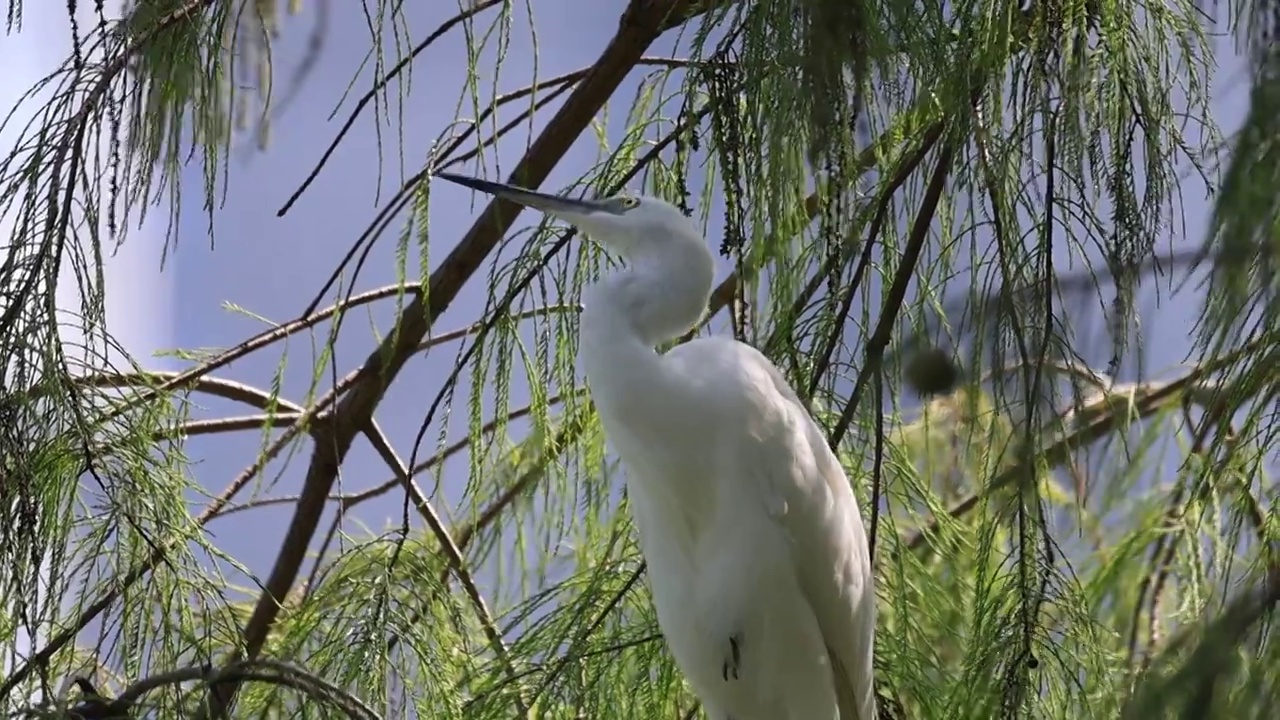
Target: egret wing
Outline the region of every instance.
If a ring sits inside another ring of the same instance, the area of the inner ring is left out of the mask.
[[[736,465],[728,475],[746,486],[737,490],[754,496],[790,541],[798,583],[817,620],[828,650],[841,720],[875,720],[872,658],[875,620],[875,598],[865,529],[847,475],[826,443],[825,436],[778,369],[758,350],[728,338],[708,337],[678,346],[667,354],[675,375],[695,382],[686,390],[705,404],[717,406],[726,453]]]
[[[774,507],[784,509],[773,516],[791,539],[800,584],[823,632],[833,670],[841,720],[874,720],[873,653],[875,617],[875,596],[865,528],[847,476],[817,425],[780,372],[762,355],[755,353],[771,380],[769,388],[761,388],[770,426],[758,432],[760,456],[756,458],[756,471]]]

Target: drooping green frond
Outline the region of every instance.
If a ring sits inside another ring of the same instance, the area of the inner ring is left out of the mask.
[[[561,226],[475,207],[476,223],[459,238],[444,238],[431,175],[449,169],[568,191],[645,190],[686,208],[721,255],[725,276],[697,333],[733,333],[772,357],[810,405],[850,474],[874,543],[879,610],[876,674],[884,705],[912,718],[1242,717],[1257,711],[1280,682],[1264,604],[1275,571],[1274,376],[1277,349],[1269,258],[1268,43],[1255,42],[1254,108],[1221,182],[1209,173],[1218,139],[1208,104],[1214,54],[1200,9],[1189,0],[1157,5],[1120,0],[1017,3],[619,0],[615,39],[601,38],[599,63],[549,78],[542,63],[512,63],[517,39],[539,51],[538,3],[463,2],[434,14],[403,2],[317,8],[369,27],[368,61],[332,97],[352,104],[346,129],[374,120],[379,164],[394,155],[403,172],[366,212],[369,224],[303,316],[279,321],[230,297],[227,307],[267,328],[236,348],[181,352],[185,373],[104,372],[107,337],[100,278],[101,236],[120,235],[148,202],[177,197],[176,170],[194,148],[204,164],[206,205],[216,214],[233,127],[250,117],[267,126],[296,73],[273,50],[279,3],[139,0],[123,22],[97,29],[44,89],[51,97],[0,173],[0,195],[18,220],[4,268],[3,345],[9,363],[1,412],[5,485],[0,587],[11,600],[0,617],[6,648],[0,703],[7,712],[51,699],[45,688],[91,672],[104,695],[133,698],[155,716],[194,716],[210,697],[248,717],[695,718],[699,710],[660,637],[618,467],[576,367],[579,297],[613,263]],[[1145,359],[1138,295],[1179,236],[1186,165],[1218,193],[1214,274],[1200,354],[1172,374],[1131,373]],[[403,111],[420,53],[444,36],[461,42],[457,94],[454,124],[429,129]],[[271,509],[290,539],[261,558],[237,557],[218,545],[221,520]],[[250,432],[242,473],[220,491],[183,462],[208,435]],[[76,268],[83,349],[59,341],[51,300],[58,266]],[[296,166],[304,181],[280,212],[292,212],[349,130]],[[368,251],[389,229],[394,282],[368,288]],[[919,382],[920,348],[945,369],[945,382]],[[404,150],[425,133],[440,133],[427,158]],[[112,142],[96,152],[76,137],[101,127]],[[205,397],[246,405],[245,411],[207,412]],[[259,363],[259,389],[240,379],[244,360]],[[482,289],[480,303],[456,305],[468,287]],[[445,372],[413,373],[423,355]],[[338,349],[364,341],[367,359]]]
[[[1235,32],[1245,43],[1251,76],[1248,111],[1243,124],[1230,141],[1230,157],[1216,199],[1204,252],[1213,265],[1199,331],[1200,343],[1208,352],[1240,347],[1259,339],[1271,338],[1268,354],[1275,353],[1274,334],[1270,332],[1280,317],[1280,298],[1277,271],[1280,267],[1280,165],[1280,52],[1277,48],[1277,34],[1280,30],[1280,7],[1269,0],[1255,0],[1235,4]],[[1271,397],[1272,403],[1279,389],[1270,370],[1256,365],[1252,380]]]

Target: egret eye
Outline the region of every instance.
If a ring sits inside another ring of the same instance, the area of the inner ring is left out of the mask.
[[[640,204],[639,200],[636,198],[628,196],[620,197],[618,202],[620,207],[625,210],[633,209]]]

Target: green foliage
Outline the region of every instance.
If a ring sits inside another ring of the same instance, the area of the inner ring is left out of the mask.
[[[110,371],[100,276],[102,229],[115,238],[152,202],[177,202],[177,168],[193,150],[202,154],[210,214],[227,177],[232,127],[279,101],[270,43],[282,28],[278,2],[139,0],[119,24],[104,23],[44,86],[54,93],[0,169],[0,199],[16,219],[3,269],[0,344],[7,361],[0,403],[0,640],[9,651],[0,684],[3,711],[78,699],[55,686],[83,673],[107,696],[142,703],[157,717],[194,717],[213,686],[236,685],[236,717],[694,718],[697,707],[660,639],[618,474],[575,364],[579,292],[607,268],[601,252],[543,224],[520,233],[476,227],[448,258],[431,256],[430,170],[495,163],[495,141],[569,94],[596,122],[553,121],[546,133],[595,134],[600,156],[576,184],[602,194],[633,185],[691,208],[734,265],[701,332],[731,332],[763,349],[785,371],[834,441],[874,532],[878,598],[877,674],[884,702],[911,718],[1253,717],[1276,695],[1280,669],[1266,619],[1276,601],[1275,488],[1269,472],[1276,391],[1274,152],[1278,70],[1270,30],[1254,38],[1254,104],[1221,181],[1209,175],[1216,139],[1207,96],[1213,59],[1202,17],[1190,1],[1154,6],[1122,0],[1037,3],[795,2],[634,3],[620,32],[661,26],[680,36],[681,58],[651,56],[535,82],[522,90],[481,86],[478,58],[504,54],[524,17],[513,2],[468,2],[438,32],[465,38],[469,74],[457,105],[460,122],[371,219],[352,256],[396,221],[396,284],[370,290],[344,265],[307,313],[230,349],[174,351],[191,365],[183,374]],[[1125,385],[1077,359],[1093,340],[1069,322],[1068,283],[1054,252],[1088,260],[1085,282],[1109,312],[1116,360],[1129,356],[1136,287],[1181,213],[1179,167],[1189,161],[1219,193],[1200,356],[1177,377]],[[380,145],[410,124],[391,111],[422,48],[399,3],[368,3],[369,73],[352,77],[374,114]],[[283,504],[306,531],[261,586],[230,580],[245,568],[215,544],[218,518]],[[407,359],[458,342],[456,369],[428,389],[416,445],[394,448],[371,414]],[[208,433],[258,431],[262,444],[238,480],[196,513],[185,443]],[[913,405],[902,377],[908,337],[955,338],[966,379],[954,392]],[[228,380],[232,361],[302,332],[313,333],[306,398],[282,393],[287,351],[265,390]],[[336,368],[335,338],[353,326],[351,311],[378,303],[399,315],[362,366]],[[359,438],[387,464],[389,481],[353,491],[332,484],[348,445]],[[448,333],[434,324],[466,282],[485,285],[490,296],[475,324]],[[63,342],[53,299],[60,269],[70,269],[79,291],[78,346]],[[365,528],[353,510],[394,490],[411,519]],[[193,420],[202,394],[252,405],[257,415]],[[309,478],[301,496],[276,495],[267,470]],[[461,500],[446,504],[438,487],[466,467]],[[628,73],[640,83],[629,97],[598,80]],[[549,168],[558,157],[536,142],[524,166]],[[967,278],[966,311],[942,294]],[[105,180],[81,172],[92,161],[115,168]],[[111,142],[97,150],[84,137],[101,126]],[[1258,23],[1276,9],[1259,0],[1250,9]],[[339,506],[325,524],[305,508]],[[260,94],[251,102],[235,88],[248,78]]]

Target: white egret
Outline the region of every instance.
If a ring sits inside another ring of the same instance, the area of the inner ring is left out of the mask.
[[[623,256],[630,268],[585,290],[579,356],[607,438],[625,466],[629,498],[660,627],[676,663],[713,720],[875,720],[872,660],[875,618],[875,598],[865,529],[849,481],[820,429],[779,370],[755,348],[726,337],[699,338],[659,355],[654,347],[688,332],[703,316],[713,285],[714,259],[703,236],[679,209],[657,198],[623,195],[601,200],[580,200],[542,194],[503,184],[441,173],[444,179],[530,207],[575,226],[590,239]]]

